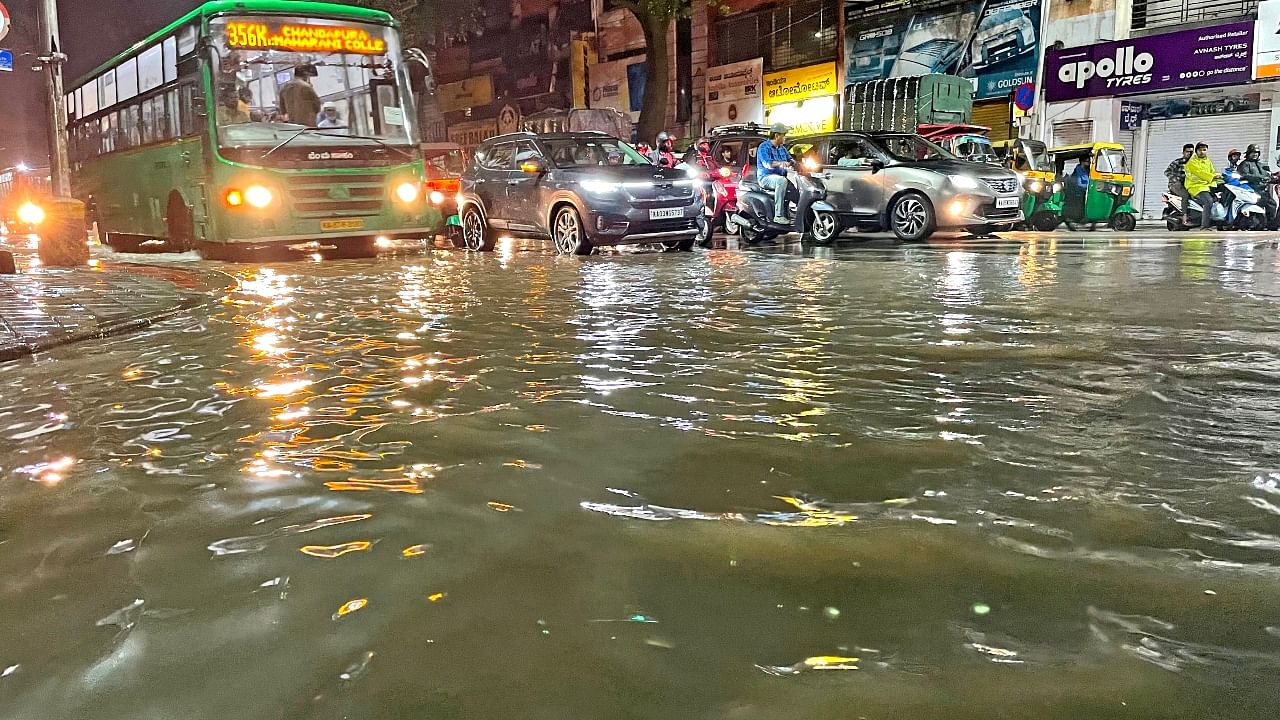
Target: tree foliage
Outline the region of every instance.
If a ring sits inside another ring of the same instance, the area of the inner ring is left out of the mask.
[[[400,22],[404,47],[428,48],[432,45],[441,27],[441,17],[437,7],[437,0],[346,0],[351,4],[388,12]]]

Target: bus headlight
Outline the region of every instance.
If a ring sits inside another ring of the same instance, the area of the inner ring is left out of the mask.
[[[17,209],[17,218],[23,223],[34,226],[43,223],[46,218],[46,214],[43,208],[31,202],[25,202]]]
[[[244,192],[244,199],[250,205],[256,208],[262,209],[270,205],[274,199],[273,194],[268,188],[260,185],[251,185]]]
[[[413,203],[418,199],[420,190],[418,184],[414,182],[403,182],[397,186],[395,192],[399,200],[405,203]]]

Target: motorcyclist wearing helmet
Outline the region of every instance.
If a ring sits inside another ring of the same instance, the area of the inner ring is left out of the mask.
[[[1268,228],[1275,229],[1280,221],[1280,208],[1277,204],[1273,187],[1270,181],[1271,171],[1268,165],[1261,161],[1261,150],[1257,144],[1250,144],[1245,151],[1244,160],[1237,165],[1237,170],[1244,180],[1261,196],[1259,204],[1263,207],[1267,214]]]
[[[700,137],[695,145],[695,151],[692,158],[694,163],[704,169],[709,173],[715,173],[718,169],[718,164],[711,153],[711,143],[708,137]]]
[[[774,123],[770,130],[770,138],[761,144],[756,152],[757,181],[760,186],[772,191],[774,195],[774,215],[773,222],[777,224],[791,224],[786,214],[786,197],[788,185],[787,172],[795,166],[790,153],[785,145],[785,137],[789,129],[781,123]]]
[[[667,132],[663,131],[658,134],[654,148],[650,156],[650,160],[657,166],[669,168],[674,168],[678,163],[674,150],[674,140]]]
[[[1229,151],[1227,157],[1227,162],[1222,172],[1224,178],[1224,182],[1218,186],[1219,201],[1226,207],[1230,207],[1233,197],[1234,197],[1228,189],[1225,180],[1229,177],[1231,173],[1237,173],[1242,155],[1238,149],[1233,147]]]

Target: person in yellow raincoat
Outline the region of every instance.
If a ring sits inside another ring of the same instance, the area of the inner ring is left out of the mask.
[[[1210,229],[1212,221],[1212,207],[1215,199],[1211,189],[1222,181],[1222,177],[1208,156],[1208,143],[1201,142],[1196,145],[1194,156],[1186,163],[1184,183],[1189,196],[1195,199],[1202,209],[1201,214],[1201,229]],[[1186,223],[1186,213],[1184,213],[1184,223]]]

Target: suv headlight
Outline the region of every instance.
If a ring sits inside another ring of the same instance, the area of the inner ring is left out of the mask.
[[[964,175],[952,175],[951,180],[952,184],[957,188],[969,190],[976,189],[979,187],[977,180],[971,177]]]
[[[579,186],[586,192],[596,194],[608,194],[619,191],[621,186],[619,183],[588,179],[580,181]]]

